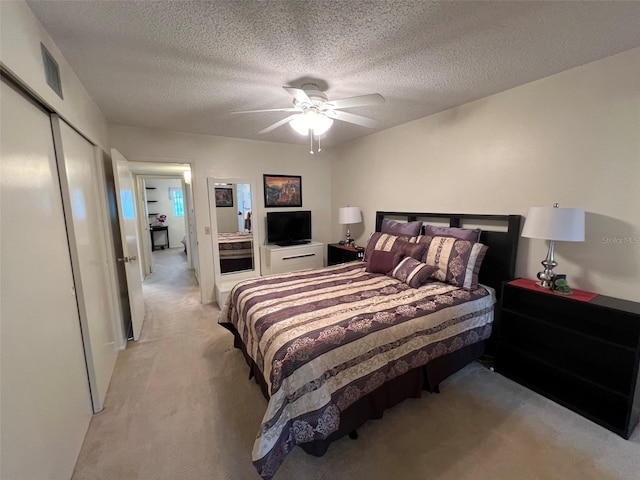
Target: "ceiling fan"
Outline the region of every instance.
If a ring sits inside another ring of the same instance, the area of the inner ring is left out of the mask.
[[[260,134],[265,134],[287,123],[298,133],[309,137],[311,155],[320,151],[320,136],[327,132],[335,120],[351,123],[366,127],[373,128],[378,125],[378,121],[370,118],[342,111],[340,110],[346,108],[380,104],[385,102],[384,97],[377,93],[328,101],[326,94],[322,92],[316,84],[308,83],[299,88],[286,86],[282,87],[293,97],[293,107],[261,110],[238,111],[230,112],[235,114],[244,113],[277,112],[295,112],[258,132]]]

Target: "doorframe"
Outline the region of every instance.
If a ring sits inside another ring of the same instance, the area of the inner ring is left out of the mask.
[[[148,212],[146,198],[145,179],[172,180],[180,180],[183,193],[184,210],[184,214],[183,218],[187,245],[190,245],[190,235],[188,221],[189,214],[186,196],[187,190],[184,176],[177,173],[166,174],[152,173],[140,173],[134,173],[135,196],[138,201],[137,205],[139,222],[141,230],[146,232],[145,239],[142,243],[143,271],[145,278],[152,272],[152,256],[149,226]],[[193,268],[191,253],[191,248],[187,248],[187,263],[192,270]],[[191,164],[185,163],[182,165],[188,165],[192,172]],[[164,162],[152,162],[158,164],[164,164]],[[135,163],[135,161],[130,162]]]

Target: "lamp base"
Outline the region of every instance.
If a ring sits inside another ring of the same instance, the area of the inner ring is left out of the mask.
[[[349,224],[347,227],[346,236],[345,244],[348,245],[350,245],[352,241],[352,237],[351,239]]]
[[[545,269],[543,271],[538,273],[537,277],[540,281],[539,285],[543,288],[551,289],[553,285],[554,276],[553,270],[557,265],[554,259],[554,241],[550,241],[549,249],[546,257],[541,263]]]
[[[537,284],[542,288],[551,289],[553,285],[553,280],[554,276],[552,271],[550,270],[545,270],[543,271],[538,273],[537,278],[541,281]]]

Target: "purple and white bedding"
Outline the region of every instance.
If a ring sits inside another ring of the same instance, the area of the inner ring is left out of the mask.
[[[237,232],[239,233],[218,233],[218,242],[220,255],[220,259],[223,260],[249,258],[253,258],[253,234],[251,233]]]
[[[342,411],[386,382],[443,355],[488,338],[491,333],[495,296],[481,286],[468,291],[436,280],[414,289],[401,280],[382,274],[366,273],[364,262],[353,262],[332,267],[258,278],[240,282],[231,292],[219,320],[220,324],[230,324],[236,329],[250,356],[263,374],[268,386],[270,399],[253,448],[253,462],[262,478],[270,479],[295,445],[327,437],[338,428]]]

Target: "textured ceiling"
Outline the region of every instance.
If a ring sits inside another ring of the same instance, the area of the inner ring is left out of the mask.
[[[405,1],[235,1],[208,2],[38,1],[27,2],[111,123],[288,143],[306,142],[286,125],[262,136],[256,132],[289,114],[283,112],[230,115],[230,111],[291,107],[291,98],[280,86],[300,87],[305,80],[315,80],[331,99],[379,92],[387,100],[385,104],[345,110],[381,120],[375,130],[336,121],[323,145],[333,145],[425,116],[613,54],[640,46],[640,2],[609,2],[521,1],[515,2]]]

